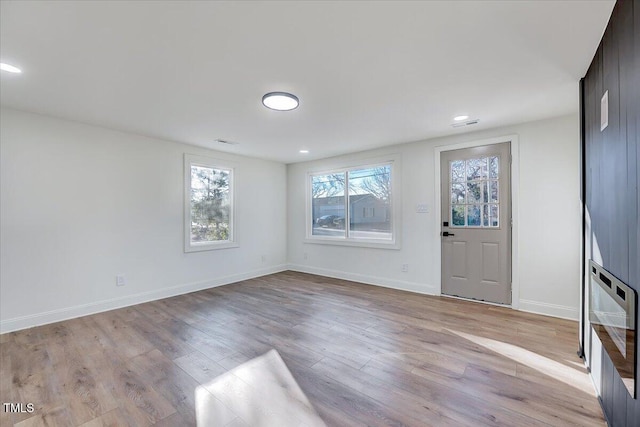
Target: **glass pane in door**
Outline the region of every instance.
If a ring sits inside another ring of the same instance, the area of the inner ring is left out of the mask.
[[[490,157],[476,158],[450,161],[451,190],[450,195],[450,222],[452,227],[499,227],[499,155]]]

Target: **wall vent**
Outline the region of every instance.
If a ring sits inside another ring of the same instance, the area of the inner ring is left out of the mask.
[[[214,142],[227,145],[236,145],[240,144],[238,142],[221,139],[215,139]]]
[[[468,120],[463,122],[459,122],[453,123],[450,125],[455,128],[462,127],[466,126],[473,125],[477,124],[479,121],[479,119],[471,119],[473,120]]]

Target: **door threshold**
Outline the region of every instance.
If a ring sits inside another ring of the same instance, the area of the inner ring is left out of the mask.
[[[465,301],[478,303],[495,306],[499,307],[512,308],[512,304],[503,304],[486,301],[478,300],[470,298],[466,298],[457,296],[450,295],[441,293],[440,296],[444,297],[449,298]]]

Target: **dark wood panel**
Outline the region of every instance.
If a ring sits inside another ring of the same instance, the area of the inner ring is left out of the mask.
[[[610,244],[608,262],[604,267],[624,282],[629,283],[629,233],[619,231],[628,229],[635,219],[635,211],[628,197],[629,187],[627,158],[626,111],[622,108],[624,97],[620,69],[627,59],[621,56],[621,48],[624,20],[630,2],[622,2],[614,9],[609,27],[603,38],[603,90],[608,90],[609,106],[609,125],[603,132],[603,158],[599,161],[604,162],[603,178],[607,199],[607,233]],[[607,357],[607,373],[609,384],[605,398],[605,410],[612,426],[627,426],[627,405],[628,395],[614,366]]]
[[[636,267],[635,281],[630,283],[631,286],[635,287],[636,291],[640,291],[640,262],[636,261],[640,258],[640,193],[640,157],[640,102],[637,101],[640,97],[640,4],[637,0],[633,2],[634,16],[633,35],[634,33],[634,69],[632,85],[633,97],[637,102],[632,102],[631,116],[635,119],[635,132],[629,135],[635,135],[636,161],[636,187],[637,191],[636,198],[636,210],[638,219],[636,223],[636,257],[634,263]],[[631,420],[636,425],[640,425],[640,384],[636,383],[636,395],[638,396],[633,405],[635,408],[633,412],[635,419]],[[636,355],[640,355],[640,338],[637,342],[637,348]],[[637,314],[636,324],[640,326],[640,313]],[[637,365],[637,372],[640,372],[640,356]]]
[[[613,365],[603,346],[601,355],[602,365],[602,371],[601,376],[602,380],[601,397],[604,412],[610,423],[613,418],[612,414],[613,402]]]
[[[587,148],[591,160],[589,169],[591,187],[588,202],[591,214],[591,225],[593,241],[593,250],[598,252],[593,254],[594,259],[602,259],[603,264],[609,264],[609,239],[605,238],[608,225],[606,218],[606,210],[607,210],[603,179],[605,165],[600,160],[604,157],[603,142],[603,135],[600,129],[600,102],[603,94],[602,65],[602,45],[599,45],[590,70],[593,74],[589,76],[593,81],[594,90],[593,105],[594,116],[591,123],[590,144]]]
[[[613,385],[613,396],[612,425],[615,426],[624,426],[628,425],[627,414],[627,405],[628,403],[632,404],[632,400],[626,388],[619,375],[612,375]]]
[[[600,179],[604,198],[603,202],[607,220],[602,225],[603,229],[598,241],[607,241],[607,253],[606,261],[603,266],[623,282],[628,283],[628,233],[620,233],[621,228],[626,228],[628,223],[627,216],[626,196],[627,192],[626,141],[621,138],[620,125],[621,120],[620,107],[619,54],[620,28],[619,21],[621,17],[621,6],[615,8],[608,28],[603,37],[602,44],[602,90],[600,96],[608,91],[608,125],[602,132],[602,156],[599,160],[602,166],[600,170]]]
[[[603,426],[604,418],[588,376],[575,352],[578,323],[471,302],[416,294],[299,273],[288,272],[5,335],[0,340],[2,395],[14,400],[36,402],[37,414],[3,415],[2,426],[19,422],[54,425],[136,425],[190,426],[196,424],[194,390],[249,359],[276,348],[322,419],[330,426],[430,426],[497,425],[512,426],[563,425]],[[239,418],[230,425],[246,425]]]
[[[627,190],[625,196],[627,203],[628,230],[638,230],[638,189],[637,185],[638,155],[638,146],[636,142],[637,128],[638,94],[637,81],[640,74],[637,61],[634,54],[634,2],[627,1],[620,4],[619,13],[616,17],[618,24],[620,65],[619,63],[620,83],[620,139],[626,142]],[[629,273],[628,282],[632,288],[638,289],[638,244],[637,233],[628,232],[628,251]],[[640,421],[635,414],[640,405],[632,396],[617,389],[618,393],[614,399],[626,403],[624,424],[616,422],[616,425],[638,425]],[[624,408],[614,408],[615,412]],[[640,348],[638,343],[636,351]]]
[[[584,80],[585,90],[584,103],[583,107],[584,111],[585,127],[585,174],[586,197],[585,202],[590,221],[591,231],[597,223],[596,219],[597,196],[595,193],[595,183],[598,172],[598,166],[594,151],[596,147],[595,139],[597,135],[594,129],[596,125],[597,118],[596,97],[596,81],[599,74],[596,69],[599,64],[595,57]],[[590,259],[594,259],[593,246],[587,255]],[[587,238],[591,239],[591,233]],[[596,57],[598,56],[598,52],[596,52]]]
[[[586,205],[590,215],[592,235],[597,242],[599,253],[591,253],[593,258],[602,257],[603,266],[634,289],[638,290],[640,282],[640,225],[639,221],[640,205],[639,191],[640,185],[640,142],[638,134],[640,103],[640,0],[628,0],[617,2],[602,40],[585,77],[585,93],[583,106],[585,114],[585,165]],[[622,383],[609,358],[603,353],[602,366],[593,368],[602,370],[602,401],[603,407],[613,426],[639,425],[640,421],[640,403],[625,392]],[[605,90],[609,90],[609,127],[600,132],[600,100]],[[640,352],[640,342],[636,347]]]
[[[630,1],[621,3],[619,16],[620,26],[619,50],[620,60],[619,68],[620,80],[620,138],[626,142],[626,158],[627,180],[626,191],[624,195],[627,201],[627,228],[632,231],[638,228],[638,189],[636,185],[637,181],[637,170],[638,166],[636,137],[637,133],[636,123],[637,119],[638,90],[637,85],[640,74],[634,55],[634,3]],[[633,261],[638,259],[638,241],[634,232],[628,234],[628,246],[629,274],[627,283],[638,284],[638,274],[637,263]]]

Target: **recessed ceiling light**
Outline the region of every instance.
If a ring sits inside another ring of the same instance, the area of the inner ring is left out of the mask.
[[[300,150],[299,153],[304,154],[308,154],[309,152],[309,150]]]
[[[21,69],[18,68],[12,65],[4,63],[0,63],[0,70],[5,71],[12,73],[18,73],[18,74],[22,72]]]
[[[271,92],[264,95],[262,99],[263,105],[270,109],[281,111],[289,111],[294,109],[298,107],[299,103],[299,99],[294,95],[289,93],[283,92]]]
[[[457,121],[467,120],[470,117],[467,115],[462,115],[454,117],[454,120]]]

